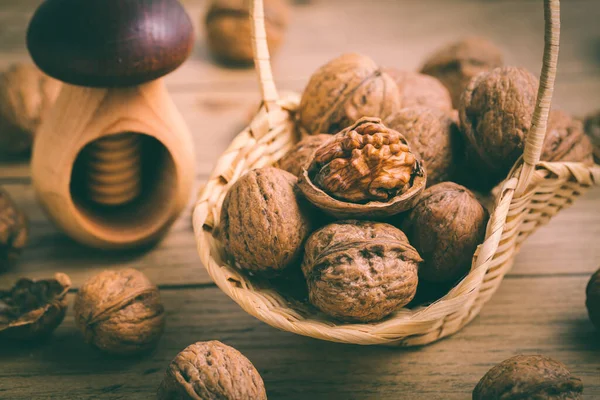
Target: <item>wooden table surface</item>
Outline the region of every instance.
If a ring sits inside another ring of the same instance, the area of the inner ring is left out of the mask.
[[[0,160],[0,185],[8,190],[31,219],[31,240],[17,267],[0,276],[0,287],[7,287],[20,276],[39,278],[61,271],[71,275],[76,289],[90,276],[106,268],[134,267],[143,271],[160,287],[167,313],[168,327],[156,351],[138,359],[111,359],[84,344],[75,326],[71,312],[50,340],[33,346],[0,344],[0,399],[152,399],[168,363],[180,350],[195,341],[217,339],[237,348],[253,362],[263,377],[270,399],[466,399],[481,376],[494,364],[518,353],[539,353],[559,359],[584,381],[586,399],[600,399],[600,341],[586,315],[584,289],[590,275],[600,264],[600,188],[593,189],[528,240],[498,292],[473,322],[456,335],[426,347],[407,349],[351,346],[323,342],[276,330],[247,315],[213,284],[197,257],[190,219],[191,204],[162,243],[149,250],[120,253],[98,252],[78,245],[56,230],[43,214],[34,197],[27,160]],[[539,74],[544,37],[541,0],[452,1],[380,0],[305,0],[293,5],[293,18],[285,45],[273,64],[278,86],[284,90],[301,90],[314,69],[346,50],[366,53],[383,65],[416,70],[426,54],[444,42],[471,33],[489,37],[505,50],[507,63],[524,66]],[[196,185],[205,181],[220,153],[245,124],[260,100],[254,70],[220,68],[207,55],[200,18],[206,8],[203,0],[184,1],[196,25],[199,38],[191,60],[167,78],[168,87],[194,135],[197,157]],[[596,0],[563,0],[561,50],[554,105],[580,116],[600,107],[600,3]],[[0,5],[0,67],[29,59],[24,44],[24,33],[30,15],[41,0],[1,0]]]

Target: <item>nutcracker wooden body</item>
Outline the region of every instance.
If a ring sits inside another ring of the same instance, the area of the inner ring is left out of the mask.
[[[32,155],[32,179],[39,200],[56,225],[75,240],[90,246],[106,249],[134,247],[155,241],[162,236],[187,204],[193,182],[195,165],[192,140],[186,125],[167,92],[162,77],[176,68],[188,57],[193,45],[193,29],[188,16],[177,0],[47,0],[36,11],[29,27],[27,42],[32,58],[43,71],[65,83],[54,105],[37,132]]]

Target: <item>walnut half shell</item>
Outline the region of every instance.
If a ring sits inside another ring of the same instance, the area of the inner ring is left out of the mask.
[[[390,216],[412,208],[417,201],[426,184],[426,173],[418,156],[412,152],[405,137],[398,132],[388,128],[382,124],[380,119],[364,117],[351,126],[338,133],[335,137],[316,150],[308,166],[300,175],[298,185],[308,200],[324,211],[338,218],[354,217],[362,219]]]
[[[54,331],[64,319],[68,306],[66,296],[71,284],[69,277],[61,273],[56,273],[53,279],[33,281],[25,278],[18,281],[11,290],[0,291],[0,337],[5,337],[29,340],[43,337]]]

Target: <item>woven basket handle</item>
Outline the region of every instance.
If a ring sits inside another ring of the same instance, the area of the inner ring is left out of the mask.
[[[533,175],[536,166],[540,159],[547,128],[547,124],[552,98],[557,67],[559,49],[560,27],[560,0],[544,0],[545,34],[544,38],[545,42],[542,68],[535,109],[533,115],[531,128],[526,138],[524,153],[523,158],[524,163],[523,168],[519,177],[516,189],[516,195],[518,196],[526,190]]]
[[[255,67],[258,74],[262,99],[268,111],[275,107],[279,97],[274,81],[270,61],[270,56],[268,46],[264,18],[264,9],[263,0],[248,0],[251,2],[250,15],[252,30],[252,42]]]
[[[560,0],[544,0],[545,34],[545,41],[543,61],[537,98],[532,121],[532,125],[526,139],[523,159],[524,165],[516,187],[517,196],[526,189],[531,179],[540,158],[547,127],[547,123],[554,87],[558,58],[560,30]],[[251,0],[250,15],[252,23],[252,37],[255,67],[258,73],[262,98],[268,111],[276,106],[279,96],[273,78],[271,67],[264,20],[264,11],[263,0]]]

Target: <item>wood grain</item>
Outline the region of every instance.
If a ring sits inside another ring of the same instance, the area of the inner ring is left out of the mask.
[[[152,397],[170,360],[182,349],[195,341],[218,339],[239,349],[253,362],[263,377],[270,399],[399,399],[466,399],[482,375],[495,364],[517,353],[541,353],[562,361],[585,383],[585,398],[591,399],[600,397],[600,347],[595,339],[593,328],[586,315],[583,296],[586,279],[582,277],[547,277],[543,278],[507,278],[494,298],[474,322],[455,336],[427,347],[413,349],[349,346],[318,341],[275,330],[248,316],[216,288],[199,288],[162,291],[167,314],[167,330],[156,352],[140,359],[117,359],[106,357],[84,344],[75,328],[71,311],[50,341],[32,348],[12,345],[0,347],[0,378],[1,386],[0,397],[13,399],[46,398],[62,398],[147,399]]]

